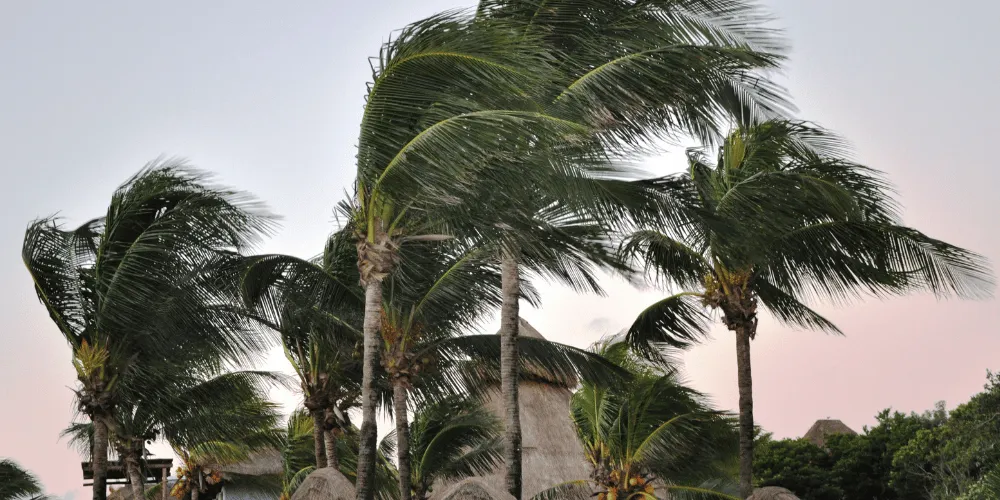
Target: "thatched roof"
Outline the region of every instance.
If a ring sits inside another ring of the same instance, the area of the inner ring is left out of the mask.
[[[530,380],[570,388],[574,388],[578,385],[578,381],[573,374],[555,373],[530,363],[525,363],[521,374],[522,380]],[[521,337],[546,340],[542,334],[523,318],[519,318],[518,336]]]
[[[830,435],[841,434],[856,435],[858,434],[841,421],[834,419],[825,419],[823,420],[817,420],[806,433],[803,438],[820,447],[824,447],[827,439]]]
[[[292,496],[292,500],[354,500],[356,495],[353,484],[340,472],[332,468],[321,468],[311,473],[302,483]]]
[[[755,489],[753,493],[747,500],[801,500],[790,491],[784,488],[772,486]]]
[[[211,469],[218,470],[226,474],[233,474],[253,476],[280,475],[284,472],[281,452],[276,449],[269,449],[253,452],[250,456],[248,460],[233,464],[213,466],[208,467]]]
[[[572,394],[569,388],[575,386],[575,381],[555,380],[537,370],[537,376],[524,377],[519,384],[520,421],[522,430],[522,498],[530,498],[536,494],[560,483],[588,478],[591,471],[570,416],[570,398]],[[488,393],[484,406],[502,420],[505,413],[501,392],[497,389]],[[504,465],[503,464],[492,474],[481,478],[482,482],[496,491],[506,492]],[[542,335],[521,317],[519,327],[519,335],[535,338],[544,339]],[[443,485],[434,487],[436,493],[448,491],[451,487]]]
[[[505,491],[497,490],[486,484],[482,480],[475,478],[468,478],[457,483],[446,492],[438,498],[441,500],[513,500],[513,497]]]

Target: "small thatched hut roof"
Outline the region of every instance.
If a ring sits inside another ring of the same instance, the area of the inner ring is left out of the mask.
[[[282,475],[284,471],[281,453],[278,449],[269,449],[253,452],[247,460],[233,464],[210,466],[209,468],[223,472],[225,474],[235,474],[249,476]]]
[[[570,416],[571,387],[575,387],[577,381],[563,377],[554,377],[543,370],[527,367],[519,385],[519,403],[522,434],[522,498],[530,498],[536,494],[560,483],[588,478],[591,471]],[[505,468],[503,464],[492,474],[481,478],[482,482],[496,491],[506,492]],[[502,420],[505,413],[501,394],[498,387],[489,393],[483,405]],[[544,339],[542,335],[522,317],[519,322],[519,336]],[[448,487],[437,491],[448,491]]]
[[[354,500],[356,495],[354,485],[340,472],[332,468],[322,468],[314,471],[306,478],[292,496],[292,500]]]
[[[755,489],[752,495],[746,500],[801,500],[790,491],[784,488],[772,486]]]
[[[821,420],[817,420],[810,428],[803,437],[805,439],[819,447],[824,447],[828,437],[832,435],[841,434],[856,435],[858,434],[841,421],[834,419],[825,419]]]
[[[505,491],[499,491],[486,484],[482,480],[475,478],[468,478],[457,483],[441,496],[439,500],[513,500],[513,497]]]

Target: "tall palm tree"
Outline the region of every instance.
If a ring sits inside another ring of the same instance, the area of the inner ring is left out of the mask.
[[[452,396],[422,407],[415,412],[413,421],[409,427],[408,437],[410,442],[408,448],[412,463],[411,478],[414,500],[428,500],[435,481],[457,481],[467,477],[488,474],[502,461],[501,431],[499,419],[483,407],[480,401],[472,398]],[[394,431],[382,439],[395,442],[398,449],[400,439]]]
[[[46,497],[42,494],[42,489],[40,483],[36,477],[28,471],[20,467],[14,460],[6,459],[0,459],[0,500],[42,500]]]
[[[565,498],[575,494],[589,498],[595,496],[600,500],[656,498],[657,490],[669,493],[670,498],[704,497],[731,498],[723,466],[736,452],[733,439],[735,432],[732,422],[722,414],[711,409],[701,394],[682,385],[675,371],[660,364],[646,363],[632,352],[624,342],[611,342],[599,346],[599,352],[628,369],[635,376],[629,384],[607,388],[585,384],[572,396],[571,415],[592,470],[591,477],[556,486],[537,495],[536,499]]]
[[[736,335],[740,421],[740,492],[744,498],[752,492],[753,418],[750,343],[757,333],[759,307],[764,307],[778,320],[789,325],[841,334],[836,326],[805,304],[812,297],[837,301],[868,295],[882,296],[924,289],[943,297],[979,298],[990,295],[994,281],[985,258],[903,226],[886,183],[876,171],[847,160],[843,143],[828,133],[803,123],[776,121],[734,130],[720,148],[714,165],[698,150],[689,151],[689,171],[658,180],[661,191],[678,202],[683,223],[670,227],[644,227],[627,236],[623,252],[639,260],[654,280],[680,290],[646,308],[629,328],[628,339],[632,345],[648,352],[660,345],[683,347],[706,337],[710,312],[720,312],[724,325]]]
[[[512,22],[521,37],[536,39],[555,60],[556,71],[546,73],[546,82],[533,88],[532,103],[547,114],[587,126],[591,138],[553,152],[532,144],[526,146],[531,152],[527,161],[519,158],[514,170],[551,171],[557,175],[544,185],[546,193],[517,198],[505,192],[503,198],[520,205],[548,198],[571,206],[606,224],[618,224],[622,216],[635,216],[648,207],[649,198],[642,183],[627,185],[620,177],[627,172],[607,160],[632,152],[654,140],[686,133],[705,138],[713,137],[721,114],[732,112],[747,120],[779,114],[790,108],[779,89],[759,76],[758,70],[773,68],[780,60],[781,44],[773,32],[762,25],[767,16],[750,3],[742,0],[711,2],[676,0],[637,2],[622,0],[481,0],[478,15]],[[520,499],[520,430],[517,404],[516,343],[520,268],[526,263],[525,245],[553,245],[552,238],[531,238],[529,233],[509,234],[502,254],[504,302],[501,312],[501,330],[506,346],[503,350],[507,480],[509,492]],[[497,214],[513,213],[502,205],[494,207]],[[563,240],[556,252],[576,246]]]
[[[63,229],[56,218],[44,218],[29,224],[21,253],[40,301],[71,348],[78,380],[77,399],[81,411],[94,423],[94,500],[105,499],[108,429],[118,404],[157,396],[157,387],[144,394],[128,390],[133,381],[149,376],[161,360],[216,363],[226,360],[246,361],[267,344],[234,304],[233,290],[218,276],[226,271],[236,252],[252,247],[272,225],[272,220],[262,212],[261,206],[246,194],[211,185],[207,176],[191,170],[178,160],[153,161],[114,192],[106,215],[71,230]]]
[[[579,134],[582,126],[539,112],[526,97],[528,87],[540,81],[534,74],[548,69],[546,56],[531,37],[514,37],[508,23],[474,17],[462,12],[447,12],[407,26],[384,46],[375,65],[361,124],[355,193],[349,208],[351,228],[356,237],[360,277],[365,293],[361,445],[357,498],[366,500],[370,494],[369,472],[374,463],[376,398],[373,386],[381,312],[382,282],[399,260],[399,248],[410,241],[442,238],[456,222],[440,210],[466,198],[480,180],[476,174],[502,157],[506,166],[522,154],[526,136],[547,144]],[[509,175],[498,178],[509,183],[527,180]],[[461,211],[449,211],[448,215],[461,216]]]

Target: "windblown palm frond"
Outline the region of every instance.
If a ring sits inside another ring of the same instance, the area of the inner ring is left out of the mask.
[[[627,343],[648,354],[656,352],[656,346],[686,347],[707,337],[709,312],[719,312],[725,325],[736,334],[740,387],[741,496],[748,496],[752,489],[753,430],[750,343],[757,333],[758,308],[763,307],[781,322],[791,326],[843,333],[832,323],[807,305],[816,299],[840,302],[865,296],[882,297],[927,289],[939,297],[980,298],[990,296],[995,285],[988,261],[980,255],[930,237],[903,225],[890,187],[878,171],[846,159],[847,148],[839,138],[810,124],[786,121],[771,121],[734,130],[719,149],[716,162],[710,161],[704,151],[689,151],[689,171],[653,182],[682,205],[686,224],[638,228],[626,237],[620,251],[660,285],[682,290],[644,310],[627,332]]]
[[[0,500],[43,500],[47,498],[44,494],[40,483],[34,475],[23,469],[14,461],[10,459],[0,459]]]
[[[455,481],[471,476],[489,474],[502,460],[500,441],[500,425],[498,419],[482,407],[480,401],[456,397],[450,397],[425,407],[416,412],[409,431],[414,497],[418,500],[425,500],[435,482],[440,480]],[[397,437],[394,432],[383,438],[383,443],[392,443]]]

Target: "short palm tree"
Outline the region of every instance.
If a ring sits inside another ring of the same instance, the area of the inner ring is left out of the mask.
[[[357,285],[356,251],[348,233],[341,230],[330,237],[322,255],[310,260],[279,254],[253,256],[246,259],[246,268],[241,280],[243,296],[258,320],[280,334],[286,356],[299,380],[305,405],[314,420],[315,465],[320,468],[328,466],[339,468],[336,441],[349,424],[345,419],[349,410],[360,404],[361,360],[355,355],[361,343],[360,322],[363,305],[361,298],[362,290]]]
[[[836,326],[804,304],[811,297],[839,300],[870,294],[880,296],[927,288],[938,296],[981,297],[990,295],[994,283],[986,259],[902,225],[888,187],[876,171],[844,159],[844,145],[834,136],[801,122],[774,121],[735,130],[725,141],[713,165],[701,151],[689,151],[690,170],[658,180],[661,191],[678,202],[680,223],[670,226],[641,228],[626,237],[622,251],[642,264],[654,280],[680,291],[644,309],[626,334],[631,345],[650,353],[659,345],[683,347],[706,337],[710,312],[719,312],[726,327],[735,333],[739,384],[740,436],[740,492],[744,498],[752,492],[753,416],[750,343],[757,333],[759,307],[765,307],[778,321],[794,326],[840,333]]]
[[[409,442],[408,449],[411,459],[411,481],[414,500],[428,500],[435,482],[442,481],[454,482],[470,476],[489,474],[502,460],[502,431],[499,419],[483,407],[479,400],[460,396],[453,396],[439,400],[417,410],[408,431]],[[385,437],[384,441],[395,441],[398,448],[398,438],[395,431]]]
[[[592,477],[556,486],[537,495],[538,500],[565,498],[576,494],[582,497],[596,497],[601,500],[655,499],[657,491],[668,493],[670,498],[705,497],[732,499],[723,468],[727,458],[735,455],[733,424],[724,415],[711,409],[701,394],[682,385],[674,371],[659,364],[646,363],[632,352],[624,342],[613,342],[599,346],[599,352],[628,369],[633,375],[633,380],[626,385],[603,388],[584,383],[571,400],[571,415],[592,470]]]
[[[42,489],[39,481],[33,474],[22,468],[14,461],[10,459],[0,459],[0,500],[42,500],[46,497],[42,494]]]
[[[108,430],[118,405],[156,396],[156,386],[145,394],[129,390],[133,382],[153,374],[163,363],[217,364],[227,359],[245,361],[267,344],[235,305],[234,289],[221,276],[229,271],[236,252],[252,247],[273,224],[256,201],[245,194],[208,184],[209,179],[173,159],[151,163],[114,192],[107,214],[71,230],[64,230],[54,218],[36,220],[26,230],[22,255],[41,303],[71,347],[78,380],[77,399],[80,409],[94,424],[93,464],[95,500],[105,499]]]
[[[284,473],[278,480],[281,492],[280,500],[289,500],[305,479],[316,470],[312,455],[314,434],[313,429],[314,422],[308,410],[298,409],[290,415],[281,450]],[[389,458],[394,451],[388,442],[384,442],[377,451],[374,481],[374,497],[378,500],[395,500],[399,498],[396,486],[396,472]],[[347,425],[340,439],[335,442],[339,464],[339,471],[350,480],[356,480],[356,471],[358,452],[358,428]]]
[[[276,378],[273,374],[258,372],[232,372],[209,378],[188,374],[174,373],[149,381],[169,387],[154,398],[143,398],[133,405],[118,404],[109,425],[109,444],[123,465],[134,500],[145,500],[145,486],[142,471],[146,445],[161,438],[169,443],[183,462],[184,487],[174,488],[195,498],[205,489],[205,478],[212,482],[211,474],[201,474],[206,467],[243,461],[250,452],[277,443],[279,437],[271,431],[278,419],[275,405],[266,400],[266,390]],[[87,456],[91,454],[94,429],[93,422],[72,424],[62,435],[71,437],[71,443]],[[192,485],[200,485],[197,492]]]

